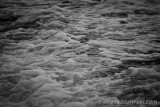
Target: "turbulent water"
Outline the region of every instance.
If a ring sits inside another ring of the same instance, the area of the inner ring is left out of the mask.
[[[158,107],[160,99],[160,0],[0,0],[0,107],[129,107]],[[133,103],[121,102],[124,101],[135,101],[138,103]],[[110,103],[115,102],[114,105]]]

